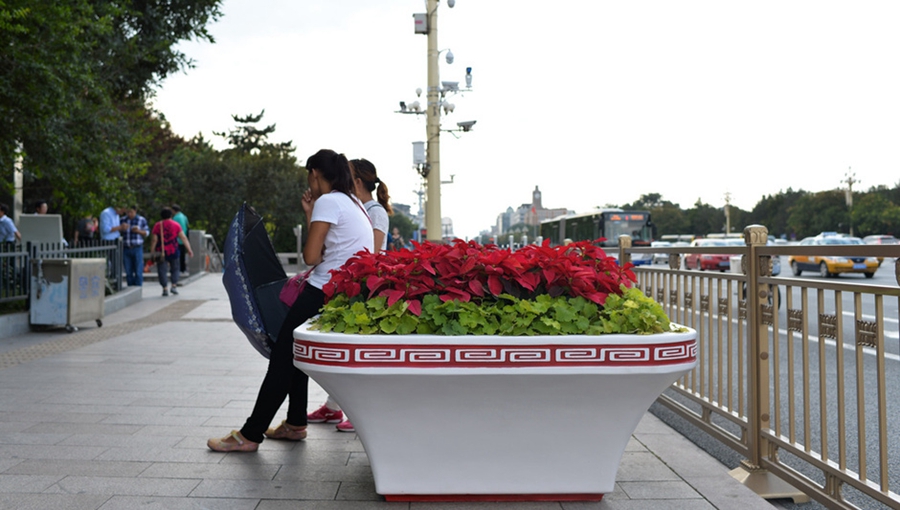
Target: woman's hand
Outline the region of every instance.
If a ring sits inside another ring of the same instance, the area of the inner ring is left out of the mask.
[[[313,197],[312,191],[308,188],[304,193],[301,199],[301,205],[307,218],[309,218],[311,214],[315,200]]]

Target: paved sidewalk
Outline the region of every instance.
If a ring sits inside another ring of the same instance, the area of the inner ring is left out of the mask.
[[[310,425],[309,438],[303,442],[265,441],[256,454],[216,453],[206,448],[206,440],[240,427],[250,411],[266,368],[266,360],[257,354],[230,319],[230,307],[218,273],[192,277],[177,296],[160,297],[161,287],[146,281],[141,301],[104,317],[102,328],[91,322],[78,325],[80,330],[71,334],[56,330],[0,339],[0,481],[0,509],[251,509],[264,510],[289,509],[529,509],[753,509],[774,508],[727,475],[727,468],[653,416],[646,413],[627,448],[618,473],[616,489],[601,502],[472,503],[387,503],[376,492],[365,452],[356,435],[337,432],[332,425]],[[325,401],[325,392],[311,382],[310,409]]]

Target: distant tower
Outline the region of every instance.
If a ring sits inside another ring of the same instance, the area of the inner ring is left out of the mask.
[[[541,194],[539,190],[538,186],[535,186],[535,190],[533,192],[533,200],[532,205],[534,209],[538,210],[542,209]]]

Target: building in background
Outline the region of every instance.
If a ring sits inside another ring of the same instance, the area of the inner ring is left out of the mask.
[[[542,194],[536,185],[532,195],[532,203],[524,203],[514,210],[510,207],[505,212],[498,215],[496,225],[492,230],[492,234],[499,235],[507,234],[512,227],[521,226],[525,226],[528,231],[539,231],[541,221],[569,213],[566,208],[545,208],[542,203]]]

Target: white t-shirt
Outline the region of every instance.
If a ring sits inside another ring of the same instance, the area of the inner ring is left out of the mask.
[[[330,270],[339,268],[354,254],[365,249],[373,251],[374,240],[372,226],[359,201],[341,192],[332,192],[318,197],[313,207],[311,222],[328,222],[330,226],[325,238],[323,260],[315,267],[307,283],[320,289],[331,279]]]
[[[365,203],[364,206],[372,222],[373,229],[381,231],[385,234],[381,248],[381,250],[387,250],[387,240],[389,236],[387,234],[389,227],[389,217],[385,209],[377,200],[373,199]]]

